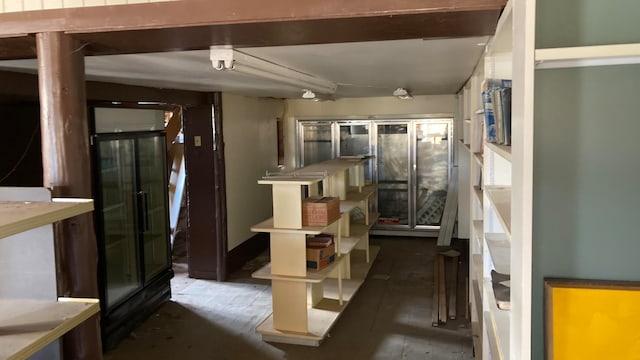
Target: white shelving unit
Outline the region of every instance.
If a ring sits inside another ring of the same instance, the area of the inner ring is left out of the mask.
[[[492,270],[507,274],[511,274],[511,183],[512,171],[511,162],[512,154],[511,147],[485,141],[484,127],[485,117],[482,101],[482,86],[485,79],[512,79],[513,2],[509,0],[499,20],[495,36],[488,42],[484,54],[461,94],[463,101],[469,108],[470,132],[468,136],[470,140],[468,149],[471,160],[469,164],[469,201],[471,222],[470,227],[470,272],[469,276],[471,319],[476,358],[493,359],[509,359],[509,354],[511,317],[510,311],[497,308],[490,276]]]
[[[364,161],[356,159],[342,160],[336,159],[298,169],[290,173],[280,174],[262,179],[258,183],[273,186],[273,217],[251,227],[252,232],[270,232],[271,262],[252,274],[254,278],[272,280],[272,314],[255,329],[267,341],[315,346],[319,346],[363,282],[380,248],[369,245],[369,230],[380,215],[369,210],[376,190],[375,185],[367,185],[364,181]],[[338,197],[341,201],[341,218],[328,225],[321,227],[302,226],[302,202],[304,197],[319,195],[320,182],[322,186],[322,195]],[[320,271],[308,270],[306,266],[306,235],[332,232],[336,241],[336,261]]]
[[[85,213],[93,211],[93,200],[83,199],[51,199],[49,191],[43,188],[0,188],[0,264],[4,270],[0,274],[0,359],[25,359],[46,348],[67,332],[100,311],[99,301],[95,299],[87,299],[56,297],[55,260],[52,223]],[[56,348],[45,354],[38,354],[50,359],[58,356]]]

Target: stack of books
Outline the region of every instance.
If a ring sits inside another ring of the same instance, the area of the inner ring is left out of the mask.
[[[511,145],[511,90],[512,84],[511,80],[493,79],[488,79],[483,82],[482,100],[484,112],[485,124],[485,137],[486,141],[503,145]]]

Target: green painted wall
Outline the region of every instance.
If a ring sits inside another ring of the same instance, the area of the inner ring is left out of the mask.
[[[535,82],[535,111],[533,241],[532,359],[544,359],[543,306],[543,278],[548,277],[625,280],[640,280],[640,65],[623,65],[573,69],[537,70]]]
[[[640,1],[636,0],[536,0],[536,48],[541,48],[575,46],[600,45],[612,43],[629,43],[640,42],[640,22],[638,18],[640,14]]]

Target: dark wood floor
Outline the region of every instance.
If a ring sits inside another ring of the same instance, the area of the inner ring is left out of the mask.
[[[184,264],[175,263],[176,277],[173,281],[173,298],[115,349],[105,355],[105,360],[152,359],[299,359],[306,360],[347,359],[351,360],[370,359],[473,359],[470,326],[464,315],[466,306],[464,281],[467,271],[467,261],[463,255],[459,273],[458,318],[442,326],[432,328],[433,276],[433,262],[436,252],[435,239],[395,237],[372,237],[371,242],[382,247],[367,279],[332,330],[329,337],[318,348],[263,342],[253,329],[271,312],[270,282],[251,278],[250,273],[268,261],[268,255],[260,256],[232,275],[230,281],[223,283],[186,278]],[[457,246],[463,249],[467,243],[461,242]]]

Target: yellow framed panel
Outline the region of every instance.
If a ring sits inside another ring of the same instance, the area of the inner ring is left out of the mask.
[[[546,360],[591,359],[640,359],[640,282],[630,282],[595,280],[557,279],[545,279],[545,334]]]

